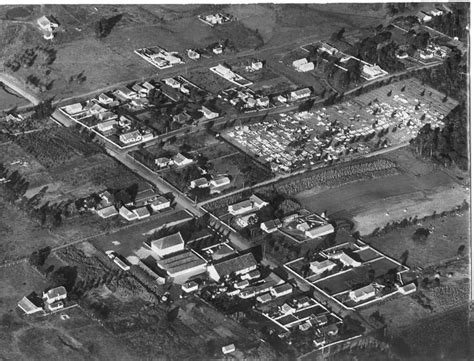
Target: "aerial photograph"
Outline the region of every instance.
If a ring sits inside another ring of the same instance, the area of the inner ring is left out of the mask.
[[[472,255],[470,97],[470,2],[274,2],[228,3],[171,2],[55,4],[0,2],[0,360],[92,360],[99,361],[180,360],[425,361],[474,360],[474,303]]]

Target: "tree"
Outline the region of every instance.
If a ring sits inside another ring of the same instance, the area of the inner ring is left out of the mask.
[[[457,251],[458,258],[459,257],[461,257],[465,255],[465,247],[466,249],[465,245],[460,245]]]
[[[67,291],[71,291],[73,288],[77,278],[77,268],[70,266],[62,266],[55,271],[49,275],[49,280],[52,287],[56,287],[63,286],[65,287]]]
[[[30,256],[29,261],[32,265],[39,267],[43,265],[51,252],[51,247],[48,246],[32,253]]]
[[[415,242],[422,242],[426,241],[430,233],[429,229],[423,228],[418,228],[413,235],[412,238]]]

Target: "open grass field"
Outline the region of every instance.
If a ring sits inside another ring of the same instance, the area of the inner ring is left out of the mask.
[[[42,201],[54,203],[86,196],[99,191],[109,188],[115,189],[124,188],[134,184],[145,187],[145,182],[123,166],[108,156],[102,153],[98,145],[85,140],[67,128],[52,128],[52,129],[28,134],[18,138],[12,143],[0,145],[0,161],[11,171],[18,171],[30,183],[26,196],[30,197],[36,194],[44,187],[48,187]]]
[[[383,9],[361,5],[350,11],[341,4],[332,4],[329,11],[320,5],[303,5],[258,4],[254,5],[138,5],[77,5],[5,6],[0,9],[0,18],[9,19],[0,24],[3,36],[0,42],[0,58],[5,59],[22,51],[25,43],[30,46],[43,45],[52,46],[56,51],[56,60],[51,64],[49,73],[37,66],[18,70],[15,75],[24,80],[30,75],[35,74],[46,84],[51,84],[51,88],[41,93],[42,97],[58,95],[65,97],[94,90],[117,82],[155,75],[155,68],[146,63],[132,52],[138,47],[160,45],[171,51],[181,52],[189,48],[198,48],[217,41],[227,39],[239,51],[248,51],[260,47],[280,46],[302,37],[315,36],[324,38],[343,27],[348,31],[359,26],[362,20],[369,25],[377,25],[384,20]],[[44,40],[36,25],[36,19],[45,14],[54,16],[61,26],[52,43]],[[198,20],[197,15],[211,14],[218,11],[229,13],[236,17],[234,21],[212,28]],[[95,36],[95,24],[101,17],[112,20],[115,24],[107,37],[98,40]],[[82,82],[69,82],[69,78],[82,73],[86,79]]]
[[[446,260],[456,257],[458,249],[463,244],[467,249],[469,246],[469,239],[470,217],[469,210],[459,215],[449,215],[444,217],[438,216],[435,220],[431,219],[423,221],[419,221],[420,226],[411,225],[405,228],[399,228],[384,235],[363,238],[375,248],[388,255],[400,261],[403,252],[408,251],[407,265],[410,267],[418,266],[425,267],[428,265],[441,263]],[[416,229],[421,227],[428,228],[432,227],[433,230],[425,242],[419,243],[415,242],[412,237]]]
[[[0,299],[0,346],[2,358],[15,359],[41,360],[47,358],[53,360],[82,360],[86,359],[95,360],[105,359],[132,360],[139,359],[126,348],[122,340],[110,335],[105,329],[96,322],[92,320],[79,308],[75,308],[59,313],[45,317],[23,316],[20,310],[16,308],[17,302],[24,296],[34,291],[40,294],[48,285],[47,281],[26,262],[11,266],[2,268],[0,274],[0,284],[1,288]],[[71,317],[67,320],[62,320],[59,315],[64,313]]]

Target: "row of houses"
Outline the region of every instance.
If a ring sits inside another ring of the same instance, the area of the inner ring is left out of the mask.
[[[171,206],[171,201],[153,190],[149,189],[138,194],[133,202],[126,203],[119,207],[115,204],[113,195],[109,191],[105,191],[99,194],[101,201],[95,208],[95,210],[100,217],[106,219],[114,216],[119,215],[128,221],[140,220],[149,217],[152,212],[160,212],[169,209]]]
[[[175,66],[175,65],[184,63],[182,59],[177,52],[170,52],[158,46],[153,46],[155,47],[141,48],[134,51],[134,52],[148,62],[161,70]]]

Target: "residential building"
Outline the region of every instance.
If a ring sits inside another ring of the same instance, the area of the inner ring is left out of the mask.
[[[270,293],[264,293],[266,294],[262,294],[256,297],[256,300],[261,303],[266,303],[271,301],[272,299],[272,297]]]
[[[129,100],[138,96],[137,93],[126,87],[122,87],[117,89],[113,92],[114,95],[123,100]]]
[[[209,183],[211,187],[221,187],[227,185],[229,185],[231,182],[230,178],[225,176],[221,176],[223,177],[218,177],[211,180]]]
[[[198,290],[199,289],[199,285],[194,281],[190,281],[185,283],[184,283],[181,288],[186,293],[190,293]]]
[[[142,140],[142,136],[140,132],[137,130],[131,132],[122,134],[119,137],[120,142],[121,142],[124,144],[129,144],[141,141]]]
[[[112,120],[116,120],[118,117],[118,115],[110,111],[105,111],[107,112],[102,112],[98,114],[98,119],[102,122],[104,122]]]
[[[366,286],[365,286],[355,290],[350,291],[349,294],[349,298],[355,302],[360,302],[368,299],[375,296],[376,292],[376,288],[371,284]]]
[[[337,265],[337,264],[328,259],[327,260],[321,261],[314,261],[310,263],[310,267],[311,271],[317,275],[320,275],[326,271],[330,271],[334,269]]]
[[[133,85],[131,89],[135,92],[141,97],[145,97],[148,93],[147,89],[146,89],[142,86],[139,84],[137,83]]]
[[[268,95],[263,97],[257,99],[257,105],[261,107],[268,107],[270,103]]]
[[[223,346],[222,349],[223,354],[226,354],[234,352],[236,349],[234,344],[230,344],[230,345]]]
[[[120,267],[123,271],[128,271],[130,270],[130,266],[123,261],[120,257],[114,257],[113,259],[114,263]]]
[[[59,301],[55,302],[46,304],[46,308],[51,312],[57,311],[63,308],[64,308],[64,303],[62,301]]]
[[[168,166],[172,164],[174,162],[168,158],[165,157],[155,158],[155,163],[158,167],[163,168]]]
[[[304,88],[295,91],[291,91],[289,95],[289,99],[292,101],[303,99],[311,96],[311,90],[308,88]]]
[[[83,105],[80,103],[75,103],[66,106],[62,108],[65,112],[71,116],[79,116],[85,113],[86,112],[84,109]]]
[[[231,274],[239,275],[247,273],[256,269],[257,267],[257,263],[252,253],[245,253],[247,254],[238,255],[232,258],[218,262],[208,267],[209,277],[218,282],[222,278],[229,276]]]
[[[31,300],[26,297],[23,297],[17,304],[20,309],[26,314],[31,315],[29,314],[34,314],[43,310],[42,308],[34,304]]]
[[[154,89],[156,89],[155,86],[148,82],[144,82],[142,85],[143,88],[147,91],[147,95],[149,95],[150,91]]]
[[[164,83],[169,86],[176,89],[180,89],[181,85],[181,83],[177,80],[173,78],[168,78],[163,80]]]
[[[152,250],[159,256],[161,257],[184,250],[184,241],[182,237],[180,232],[179,232],[160,238],[156,240],[152,241],[150,245]]]
[[[116,215],[118,214],[118,212],[114,205],[111,205],[97,210],[97,214],[102,218],[106,219]]]
[[[423,11],[421,11],[417,13],[417,16],[420,21],[420,22],[424,23],[429,22],[432,20],[432,16],[429,14]]]
[[[235,204],[231,205],[228,206],[228,212],[232,214],[233,215],[242,215],[242,214],[261,209],[262,208],[267,205],[268,205],[268,202],[266,202],[261,199],[257,196],[256,195],[252,195],[249,199]]]
[[[293,288],[290,284],[286,283],[283,284],[278,286],[276,286],[270,290],[271,295],[274,297],[281,297],[285,295],[291,294],[293,292]]]
[[[296,229],[302,232],[306,232],[307,231],[311,228],[309,224],[305,221],[302,222],[297,224]]]
[[[109,121],[102,122],[97,125],[97,129],[102,133],[108,133],[115,130],[115,125],[119,124],[118,123],[117,120],[107,120]]]
[[[327,224],[306,230],[305,231],[305,236],[311,239],[334,233],[334,228],[331,224]]]
[[[158,211],[169,208],[171,205],[171,204],[170,200],[169,200],[163,196],[160,196],[158,197],[150,203],[150,205],[153,211]]]
[[[124,206],[122,206],[119,210],[119,214],[128,221],[132,221],[137,219],[138,218],[136,214]]]
[[[108,105],[106,104],[110,104],[114,102],[114,100],[113,98],[109,96],[104,93],[101,93],[98,97],[98,101],[103,104]]]
[[[206,261],[192,251],[186,249],[185,251],[173,254],[156,261],[159,267],[165,270],[170,277],[177,277],[188,276],[190,277],[202,273],[206,272]]]
[[[308,63],[308,60],[305,58],[300,58],[302,59],[298,59],[292,62],[292,66],[297,70],[303,65]]]
[[[282,226],[282,224],[280,220],[279,219],[275,219],[270,221],[262,222],[260,225],[261,230],[262,230],[267,233],[271,233],[276,231],[276,230]]]
[[[179,167],[181,166],[185,166],[190,164],[193,163],[193,160],[184,156],[183,154],[179,153],[173,157],[173,161],[175,165]]]
[[[200,54],[196,51],[189,49],[187,52],[188,57],[193,60],[198,60],[200,58]]]
[[[204,106],[202,106],[201,109],[200,109],[206,119],[213,119],[219,116],[219,113],[215,112]]]
[[[57,301],[63,300],[67,298],[67,294],[66,290],[64,286],[58,286],[60,287],[53,288],[46,292],[43,292],[43,297],[44,301],[48,304],[51,304]]]
[[[432,10],[431,9],[430,14],[433,16],[439,16],[443,15],[443,11],[440,10],[436,8]]]
[[[256,269],[256,270],[251,271],[242,275],[241,274],[241,279],[246,279],[250,280],[252,279],[256,279],[260,277],[261,277],[261,275],[260,271]]]
[[[344,266],[349,267],[358,267],[362,265],[362,263],[355,260],[344,252],[343,251],[335,253],[329,254],[328,253],[328,258],[333,259],[338,259]]]
[[[363,77],[367,80],[375,79],[376,78],[382,76],[386,74],[386,72],[377,65],[370,65],[364,64],[362,68],[362,77]]]
[[[403,286],[396,285],[399,293],[406,295],[410,294],[416,291],[417,289],[415,283],[410,283]]]
[[[138,208],[137,208],[132,211],[137,215],[138,220],[146,218],[150,216],[150,212],[148,210],[146,206]]]
[[[194,189],[195,188],[204,188],[209,187],[209,182],[206,178],[202,177],[191,181],[190,184],[190,188]]]
[[[263,67],[263,62],[261,61],[254,61],[251,63],[251,67],[253,71],[258,71],[262,69]]]
[[[37,23],[41,29],[47,32],[52,32],[57,28],[59,27],[59,24],[49,18],[45,16],[41,16],[41,17],[37,19]]]
[[[419,52],[419,55],[421,59],[432,59],[434,56],[434,54],[426,51],[424,51],[423,50]]]
[[[314,63],[312,62],[306,62],[298,67],[297,70],[299,72],[306,72],[311,71],[315,69]]]
[[[243,281],[236,282],[234,285],[235,288],[239,289],[243,289],[249,286],[250,285],[249,280],[241,280]]]

